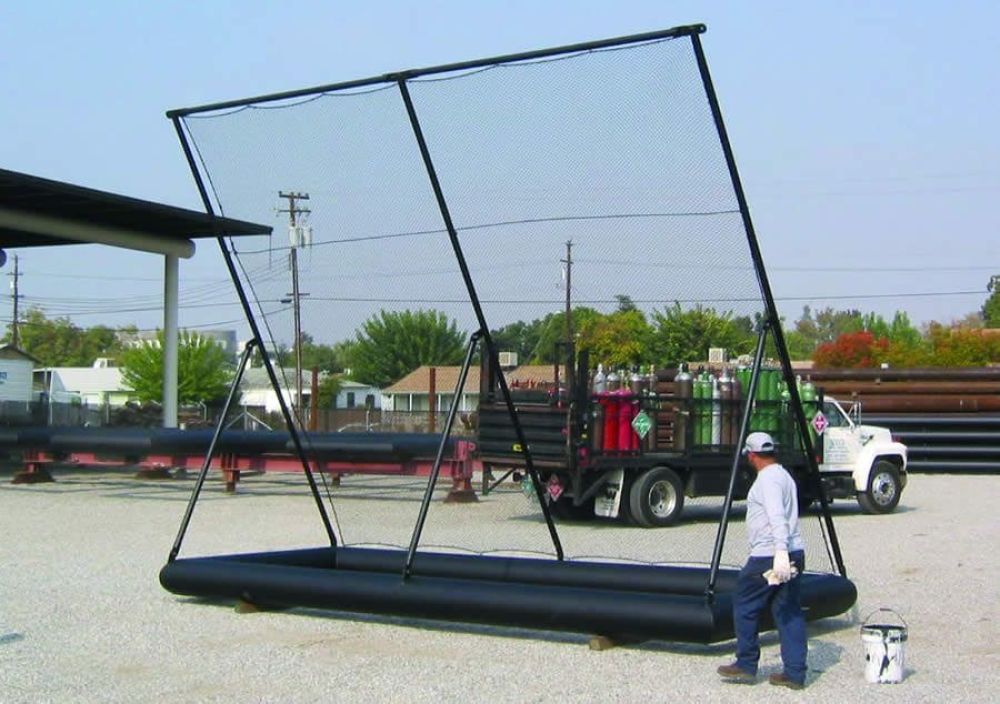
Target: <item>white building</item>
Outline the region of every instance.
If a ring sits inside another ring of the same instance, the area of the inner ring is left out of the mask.
[[[107,365],[103,359],[99,358],[92,367],[55,367],[38,369],[35,373],[35,388],[46,393],[53,403],[64,403],[77,402],[92,407],[121,407],[133,398],[133,390],[124,384],[120,368]]]
[[[340,390],[335,399],[335,409],[369,408],[376,409],[381,408],[382,395],[379,388],[344,379],[340,383]]]
[[[37,360],[26,352],[7,344],[2,344],[0,348],[0,402],[21,402],[28,403],[33,400],[33,370]]]

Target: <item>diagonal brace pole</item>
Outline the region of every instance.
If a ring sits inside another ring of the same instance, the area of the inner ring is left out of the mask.
[[[257,343],[254,338],[246,343],[234,378],[207,451],[193,491],[188,504],[177,535],[168,557],[168,562],[173,562],[179,553],[183,539],[185,535],[192,517],[195,505],[199,497],[208,473],[215,450],[224,428],[225,424],[253,350]]]
[[[470,336],[465,358],[457,382],[453,398],[448,413],[426,489],[409,547],[403,573],[403,578],[407,579],[411,575],[413,561],[440,471],[447,442],[450,437],[459,405],[458,401],[463,393],[470,366],[480,339],[482,335],[482,330],[478,330]]]
[[[754,358],[749,387],[745,394],[747,400],[743,413],[730,473],[729,481],[713,551],[708,581],[705,593],[709,602],[714,599],[717,578],[728,527],[743,446],[748,432],[766,345],[767,335],[769,325],[765,323],[760,332]]]

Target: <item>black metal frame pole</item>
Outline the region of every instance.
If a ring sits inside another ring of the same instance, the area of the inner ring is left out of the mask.
[[[411,539],[403,571],[403,579],[409,578],[412,570],[412,564],[433,495],[434,489],[439,476],[446,445],[452,431],[460,399],[465,387],[469,369],[482,333],[481,329],[470,336],[464,361],[460,371],[452,401],[448,413],[437,451],[414,530]]]
[[[465,71],[500,64],[543,59],[564,54],[600,50],[625,45],[676,38],[707,31],[705,25],[697,24],[656,31],[555,47],[429,67],[406,70],[377,76],[246,98],[172,110],[167,113],[169,118],[180,117],[200,113],[238,108],[253,104],[295,99],[323,93],[370,87],[376,85],[393,83],[412,78],[450,72]]]
[[[559,560],[563,560],[563,550],[545,498],[540,479],[532,460],[528,444],[502,370],[499,364],[498,355],[455,228],[411,97],[405,79],[400,77],[397,82],[433,191],[447,231],[480,328],[492,368],[496,369],[498,381],[509,412],[518,442],[524,451],[526,469],[534,484],[539,503]]]
[[[219,234],[216,238],[254,339],[260,349],[262,360],[278,402],[297,455],[300,460],[331,545],[336,546],[338,541],[313,475],[294,421],[286,402],[252,310],[231,255],[226,245],[223,235]],[[186,136],[177,116],[172,116],[172,120],[190,169],[194,178],[207,213],[214,217],[215,213]]]
[[[749,429],[766,343],[769,326],[766,322],[761,329],[754,357],[749,386],[746,392],[746,404],[744,408],[732,463],[728,487],[723,506],[722,514],[715,541],[709,575],[705,594],[710,601],[714,599],[716,583],[727,532],[731,509],[734,498],[735,486],[744,444]]]
[[[703,83],[739,206],[758,281],[770,321],[775,343],[789,393],[810,471],[814,476],[814,480],[819,489],[823,515],[837,568],[841,575],[846,576],[846,571],[828,503],[819,480],[819,470],[798,391],[792,371],[788,350],[781,328],[780,320],[767,275],[732,149],[725,126],[704,53],[698,33],[690,35]]]
[[[208,473],[215,450],[225,426],[225,422],[235,398],[253,349],[257,344],[257,340],[250,340],[246,344],[240,359],[235,377],[232,382],[218,422],[216,426],[183,518],[177,535],[168,557],[168,562],[173,562],[179,553],[183,539],[192,517],[195,505],[199,497]]]

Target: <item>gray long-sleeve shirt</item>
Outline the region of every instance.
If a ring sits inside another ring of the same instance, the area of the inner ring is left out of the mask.
[[[757,475],[748,493],[746,523],[751,557],[771,557],[778,549],[790,551],[806,549],[799,530],[797,491],[795,482],[784,467],[775,463],[764,468]]]

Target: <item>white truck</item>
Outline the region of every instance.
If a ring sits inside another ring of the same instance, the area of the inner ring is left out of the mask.
[[[860,424],[860,408],[856,404],[848,414],[833,397],[824,397],[822,405],[820,425],[826,426],[816,440],[822,444],[820,469],[822,481],[828,498],[835,499],[855,498],[866,513],[875,514],[893,512],[907,483],[907,447],[893,438],[888,428]]]
[[[538,476],[545,484],[553,516],[562,520],[623,518],[642,527],[668,526],[679,522],[686,498],[726,495],[744,400],[727,401],[716,398],[680,398],[675,394],[653,393],[615,398],[618,403],[637,403],[646,413],[649,427],[643,428],[630,417],[631,429],[619,422],[618,448],[612,449],[598,437],[602,429],[594,410],[608,398],[589,394],[584,387],[572,406],[543,396],[515,393],[513,397]],[[856,499],[865,513],[891,513],[898,504],[907,480],[907,448],[892,437],[888,429],[860,424],[856,409],[849,415],[835,399],[819,395],[806,404],[825,496],[829,499]],[[477,445],[484,469],[483,491],[488,493],[493,476],[524,476],[524,452],[514,433],[506,408],[496,395],[480,399]],[[755,402],[755,428],[772,432],[778,442],[778,459],[792,474],[800,488],[800,504],[803,510],[818,498],[787,402]],[[744,499],[753,479],[751,468],[743,462],[734,489],[734,498]],[[605,413],[604,437],[615,432]],[[631,438],[632,430],[643,437]]]

